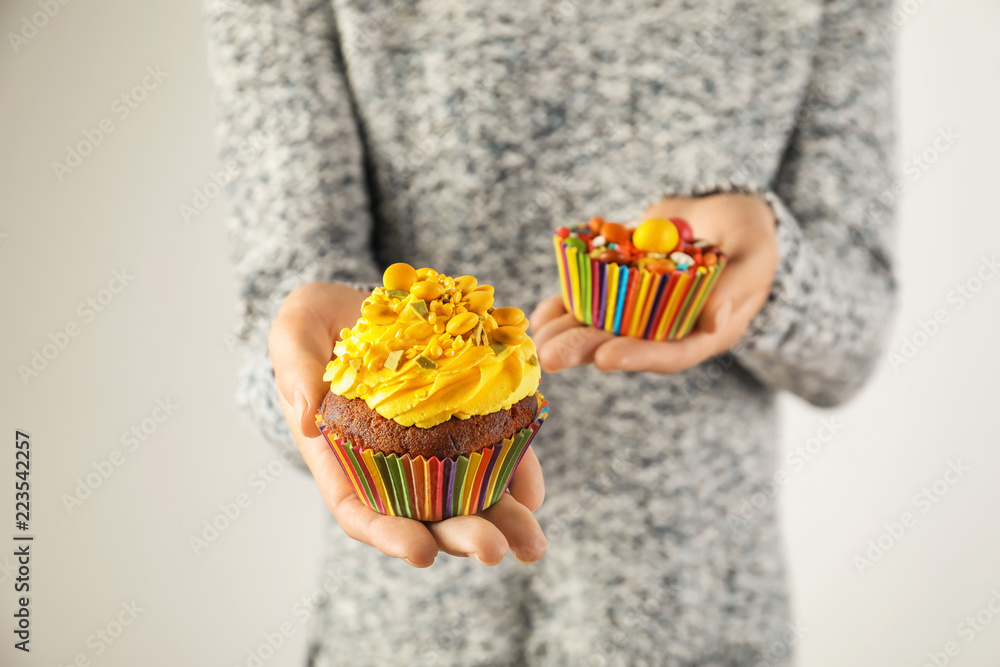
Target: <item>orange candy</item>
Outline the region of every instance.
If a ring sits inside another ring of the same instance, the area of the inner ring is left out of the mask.
[[[671,260],[664,258],[644,258],[639,261],[639,267],[653,273],[671,274],[676,268],[675,264]]]
[[[623,225],[617,223],[607,222],[601,227],[600,234],[610,243],[620,244],[630,241],[631,235],[628,229]]]
[[[604,219],[600,217],[592,217],[589,222],[588,226],[590,230],[596,233],[600,232],[601,229],[605,223]]]

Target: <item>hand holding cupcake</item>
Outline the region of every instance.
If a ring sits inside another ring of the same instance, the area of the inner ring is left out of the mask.
[[[607,248],[623,256],[594,256],[595,263],[632,264],[650,277],[635,281],[635,300],[647,306],[618,314],[594,302],[590,314],[585,309],[587,299],[566,300],[561,293],[543,301],[532,315],[532,328],[543,368],[551,372],[593,362],[599,369],[675,373],[730,349],[766,302],[778,263],[777,234],[774,215],[763,199],[743,194],[723,194],[698,198],[666,199],[646,209],[641,226],[632,233],[622,226],[623,249]],[[677,281],[689,281],[676,291],[677,301],[656,304],[654,285],[663,293],[677,286]],[[628,255],[639,233],[645,236],[638,242],[651,252],[642,252],[640,260]],[[702,249],[700,261],[689,252],[677,253],[676,246],[685,244]],[[671,221],[679,239],[667,238],[671,230],[657,228],[660,220]],[[579,292],[594,296],[593,286],[585,285]],[[609,294],[609,283],[605,278],[603,292]],[[695,236],[710,242],[693,243]],[[637,298],[644,287],[648,296]],[[691,229],[684,229],[683,221],[688,221]],[[591,321],[584,326],[588,313]],[[690,274],[690,279],[676,274]]]
[[[468,277],[452,279],[427,269],[395,265],[385,272],[384,285],[368,296],[339,284],[315,283],[301,287],[287,298],[271,331],[270,346],[280,400],[295,439],[331,511],[348,535],[421,568],[432,563],[438,550],[495,565],[510,550],[520,561],[535,561],[545,553],[545,539],[531,512],[539,507],[545,493],[539,464],[528,444],[547,414],[546,403],[538,392],[539,366],[523,313],[514,308],[494,308],[492,289]],[[326,437],[313,437],[319,427]]]

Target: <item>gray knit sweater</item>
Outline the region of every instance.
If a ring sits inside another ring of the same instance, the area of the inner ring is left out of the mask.
[[[550,238],[553,226],[594,216],[631,220],[661,197],[738,190],[767,196],[777,214],[781,260],[770,299],[734,352],[673,376],[600,372],[589,366],[542,377],[553,413],[534,445],[546,474],[547,498],[538,515],[549,541],[549,554],[530,567],[508,560],[492,569],[442,554],[429,570],[417,570],[348,539],[331,519],[329,565],[322,580],[331,595],[315,616],[312,660],[315,665],[784,665],[801,633],[788,604],[781,538],[773,500],[747,513],[745,502],[770,483],[777,466],[775,392],[785,389],[821,406],[847,399],[872,371],[896,292],[888,246],[892,225],[892,52],[884,31],[891,0],[572,0],[528,2],[478,0],[211,0],[208,34],[218,102],[222,160],[233,176],[229,189],[246,353],[238,396],[270,441],[290,441],[277,403],[265,338],[276,307],[290,290],[306,281],[378,282],[383,267],[399,260],[495,283],[498,301],[527,310],[559,288]]]

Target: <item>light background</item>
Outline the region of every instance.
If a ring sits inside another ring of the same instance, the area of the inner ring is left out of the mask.
[[[0,184],[0,291],[3,315],[0,375],[0,494],[5,520],[13,521],[13,430],[19,427],[32,435],[32,654],[12,650],[13,558],[0,554],[0,664],[65,665],[82,653],[101,665],[244,665],[265,634],[290,620],[295,634],[265,665],[301,664],[306,629],[291,612],[295,602],[315,589],[323,505],[310,479],[288,468],[257,492],[250,475],[276,457],[249,426],[242,425],[231,400],[237,360],[223,338],[233,331],[234,287],[222,225],[225,206],[221,196],[187,225],[177,213],[216,168],[201,11],[197,2],[70,1],[15,55],[6,36],[39,8],[35,0],[9,0],[0,5]],[[890,349],[900,353],[905,338],[922,345],[910,361],[894,370],[886,362],[863,394],[844,409],[824,413],[785,399],[785,446],[790,450],[816,436],[825,418],[843,425],[780,489],[780,501],[787,527],[803,667],[921,665],[952,640],[961,651],[947,663],[964,667],[996,665],[1000,654],[1000,618],[986,610],[979,620],[991,620],[968,643],[956,626],[985,607],[1000,584],[997,466],[1000,462],[1000,360],[995,347],[1000,324],[1000,278],[993,276],[963,308],[948,299],[950,291],[974,278],[983,258],[1000,254],[1000,230],[995,207],[1000,150],[999,5],[991,0],[909,1],[900,47],[902,127],[899,164],[930,149],[938,132],[951,127],[959,139],[906,186],[898,241],[903,298]],[[70,515],[60,498],[121,445],[121,434],[152,415],[157,399],[170,399],[180,407]],[[107,116],[116,128],[60,183],[50,165]],[[187,540],[244,491],[252,502],[208,548],[195,556]],[[16,370],[71,321],[81,329],[38,376],[23,384]],[[98,658],[87,637],[116,618],[122,603],[134,600],[144,611]],[[907,510],[917,519],[863,575],[853,561]],[[160,67],[168,75],[124,120],[114,114],[112,101],[141,82],[147,66]],[[953,460],[971,468],[928,512],[914,505],[913,495],[943,476]],[[98,294],[121,268],[135,279],[89,322],[77,305]],[[943,308],[949,319],[932,337],[920,336],[920,324]]]

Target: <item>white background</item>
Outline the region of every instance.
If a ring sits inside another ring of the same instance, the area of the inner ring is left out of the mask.
[[[266,665],[297,665],[303,660],[305,628],[292,613],[292,604],[315,589],[323,507],[310,479],[289,468],[261,488],[249,478],[275,455],[238,416],[231,400],[237,360],[223,340],[232,331],[235,289],[222,227],[222,197],[187,225],[177,212],[216,167],[200,7],[196,3],[81,0],[67,4],[15,55],[6,37],[0,48],[0,293],[3,306],[0,425],[7,443],[17,427],[32,433],[33,631],[31,657],[12,650],[13,559],[0,551],[0,664],[66,665],[80,653],[94,659],[96,644],[87,639],[133,601],[144,610],[94,665],[243,665],[264,634],[290,620],[296,634]],[[905,338],[922,346],[906,365],[884,365],[864,393],[844,409],[823,413],[786,400],[786,448],[805,445],[830,417],[843,426],[781,487],[798,620],[805,629],[799,648],[802,667],[921,665],[952,640],[960,652],[947,663],[964,667],[996,665],[1000,654],[1000,617],[969,638],[956,626],[985,607],[1000,585],[999,486],[995,480],[1000,459],[1000,361],[994,344],[1000,327],[1000,278],[992,277],[961,309],[947,295],[976,276],[982,258],[1000,255],[996,200],[999,146],[1000,5],[989,0],[911,1],[900,44],[901,140],[898,165],[926,151],[942,129],[951,128],[960,138],[906,186],[898,241],[903,300],[890,345],[898,354]],[[50,165],[107,117],[115,130],[60,183]],[[188,539],[242,492],[252,503],[208,548],[195,556]],[[125,461],[71,514],[60,499],[118,448]],[[81,329],[38,376],[22,383],[16,369],[72,322]],[[908,510],[916,519],[877,562],[860,574],[854,559]],[[160,67],[168,76],[123,120],[111,107],[115,99],[141,82],[147,66]],[[180,406],[133,452],[122,446],[121,434],[151,416],[159,398]],[[944,476],[952,461],[970,468],[927,512],[914,504],[914,495]],[[115,269],[135,278],[91,319],[77,305],[107,287]],[[0,27],[5,36],[39,8],[30,0],[9,0],[0,7]],[[0,449],[0,500],[6,522],[11,514],[13,443]],[[930,338],[917,334],[938,309],[949,318]]]

